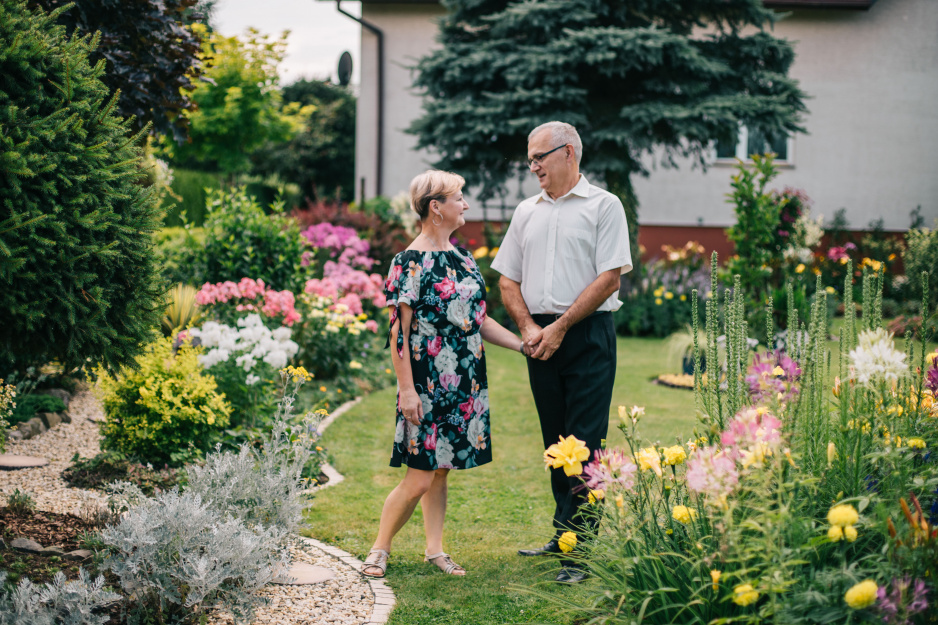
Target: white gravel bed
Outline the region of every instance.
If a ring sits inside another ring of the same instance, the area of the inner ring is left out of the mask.
[[[332,580],[311,585],[269,585],[260,592],[269,603],[258,609],[254,623],[258,625],[297,625],[301,624],[344,625],[386,622],[395,601],[393,594],[381,580],[366,580],[359,572],[361,563],[347,553],[314,540],[302,538],[291,550],[294,560],[332,569],[336,575]],[[90,459],[100,451],[99,425],[91,419],[103,419],[102,407],[89,387],[80,389],[71,399],[68,410],[73,422],[60,425],[36,437],[23,441],[7,441],[7,453],[46,458],[50,463],[43,467],[0,472],[0,495],[4,499],[16,489],[29,493],[40,510],[62,513],[80,514],[83,508],[106,503],[106,497],[98,492],[68,487],[59,474],[69,465],[74,454]],[[322,487],[334,486],[345,478],[328,465],[324,467],[331,480]],[[233,622],[232,616],[221,613],[213,615],[210,625],[228,625]],[[329,422],[356,403],[350,402],[336,410]]]
[[[95,491],[69,487],[59,474],[70,465],[72,457],[77,453],[83,458],[91,458],[99,452],[100,435],[98,425],[90,419],[102,417],[102,408],[90,388],[81,388],[71,399],[68,410],[72,423],[63,423],[40,435],[23,441],[8,441],[6,453],[39,457],[49,460],[49,464],[42,467],[0,472],[0,495],[5,505],[6,497],[17,489],[29,493],[36,503],[38,509],[62,514],[67,513],[79,514],[83,508],[105,503],[106,497]]]

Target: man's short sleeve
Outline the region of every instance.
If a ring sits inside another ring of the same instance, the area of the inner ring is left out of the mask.
[[[595,262],[598,274],[616,268],[621,268],[621,274],[626,273],[632,269],[632,261],[630,249],[628,227],[623,206],[617,197],[611,196],[608,201],[603,203],[597,227],[597,241]]]
[[[517,220],[513,218],[495,257],[491,265],[493,269],[509,279],[519,283],[522,281],[523,272],[522,235],[522,227],[518,225]]]

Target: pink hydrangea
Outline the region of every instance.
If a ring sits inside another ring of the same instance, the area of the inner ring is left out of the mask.
[[[688,488],[692,491],[709,496],[715,499],[722,499],[731,493],[738,483],[739,477],[735,462],[716,447],[712,446],[700,450],[688,460],[686,478]]]

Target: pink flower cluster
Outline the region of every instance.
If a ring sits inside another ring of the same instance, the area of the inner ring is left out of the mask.
[[[750,395],[757,404],[778,399],[785,402],[789,401],[800,392],[795,383],[801,375],[801,370],[797,363],[781,349],[756,355],[746,377],[746,381],[749,385]],[[777,376],[776,366],[782,370],[781,374]]]
[[[756,445],[766,445],[773,448],[778,446],[781,441],[782,422],[764,409],[748,407],[740,411],[730,423],[728,427],[721,435],[721,442],[731,455],[737,450],[750,448]]]
[[[608,450],[599,449],[594,452],[594,459],[584,467],[584,474],[587,479],[586,486],[591,489],[609,490],[614,485],[626,490],[633,489],[637,468],[635,463],[622,452],[614,449]]]
[[[211,305],[235,302],[237,311],[251,311],[260,312],[266,316],[272,318],[283,315],[282,324],[286,326],[291,326],[302,317],[295,310],[295,298],[293,293],[287,290],[277,291],[267,288],[263,280],[255,280],[248,278],[243,278],[238,283],[227,281],[214,284],[210,283],[205,283],[196,295],[196,300],[199,305]]]
[[[700,449],[688,462],[686,476],[688,488],[692,491],[710,496],[715,499],[723,499],[730,494],[738,483],[739,477],[735,461],[715,446]]]
[[[840,261],[846,261],[849,257],[849,252],[855,250],[856,250],[856,245],[851,242],[847,242],[843,247],[835,246],[828,249],[827,253],[827,257],[829,260]]]
[[[347,264],[327,261],[324,268],[324,278],[307,280],[304,290],[306,293],[332,299],[338,304],[342,304],[348,307],[349,312],[357,315],[363,312],[362,300],[370,300],[373,305],[378,308],[385,308],[386,300],[383,292],[384,280],[379,274],[368,274],[363,271],[354,269]]]
[[[339,263],[351,266],[359,266],[370,270],[377,261],[369,257],[370,245],[367,241],[362,240],[354,229],[325,222],[310,226],[300,234],[315,248],[330,250],[330,258],[337,258]],[[304,254],[303,261],[304,266],[309,264],[309,254]]]

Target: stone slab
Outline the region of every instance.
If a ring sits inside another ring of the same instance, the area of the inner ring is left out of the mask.
[[[72,422],[72,418],[68,412],[60,412],[62,413],[58,413],[61,419],[62,423],[64,423],[68,424]]]
[[[285,577],[289,578],[293,578],[293,581],[276,581],[273,583],[284,585],[306,585],[324,582],[335,578],[335,572],[331,569],[300,562],[295,562],[286,573]]]
[[[51,546],[40,550],[39,555],[48,557],[49,556],[57,556],[61,557],[65,555],[65,551],[61,547],[55,546]]]
[[[43,549],[42,545],[28,538],[14,538],[11,543],[11,547],[16,550],[29,553],[40,553]]]
[[[66,553],[64,556],[65,559],[77,561],[82,561],[88,559],[94,555],[91,550],[83,549],[79,549]]]
[[[38,413],[38,418],[40,418],[44,425],[49,429],[53,428],[59,425],[62,421],[59,413],[51,412],[44,412],[42,413]]]
[[[27,468],[41,467],[47,465],[49,461],[43,458],[29,456],[8,454],[0,454],[0,470],[15,470]]]

